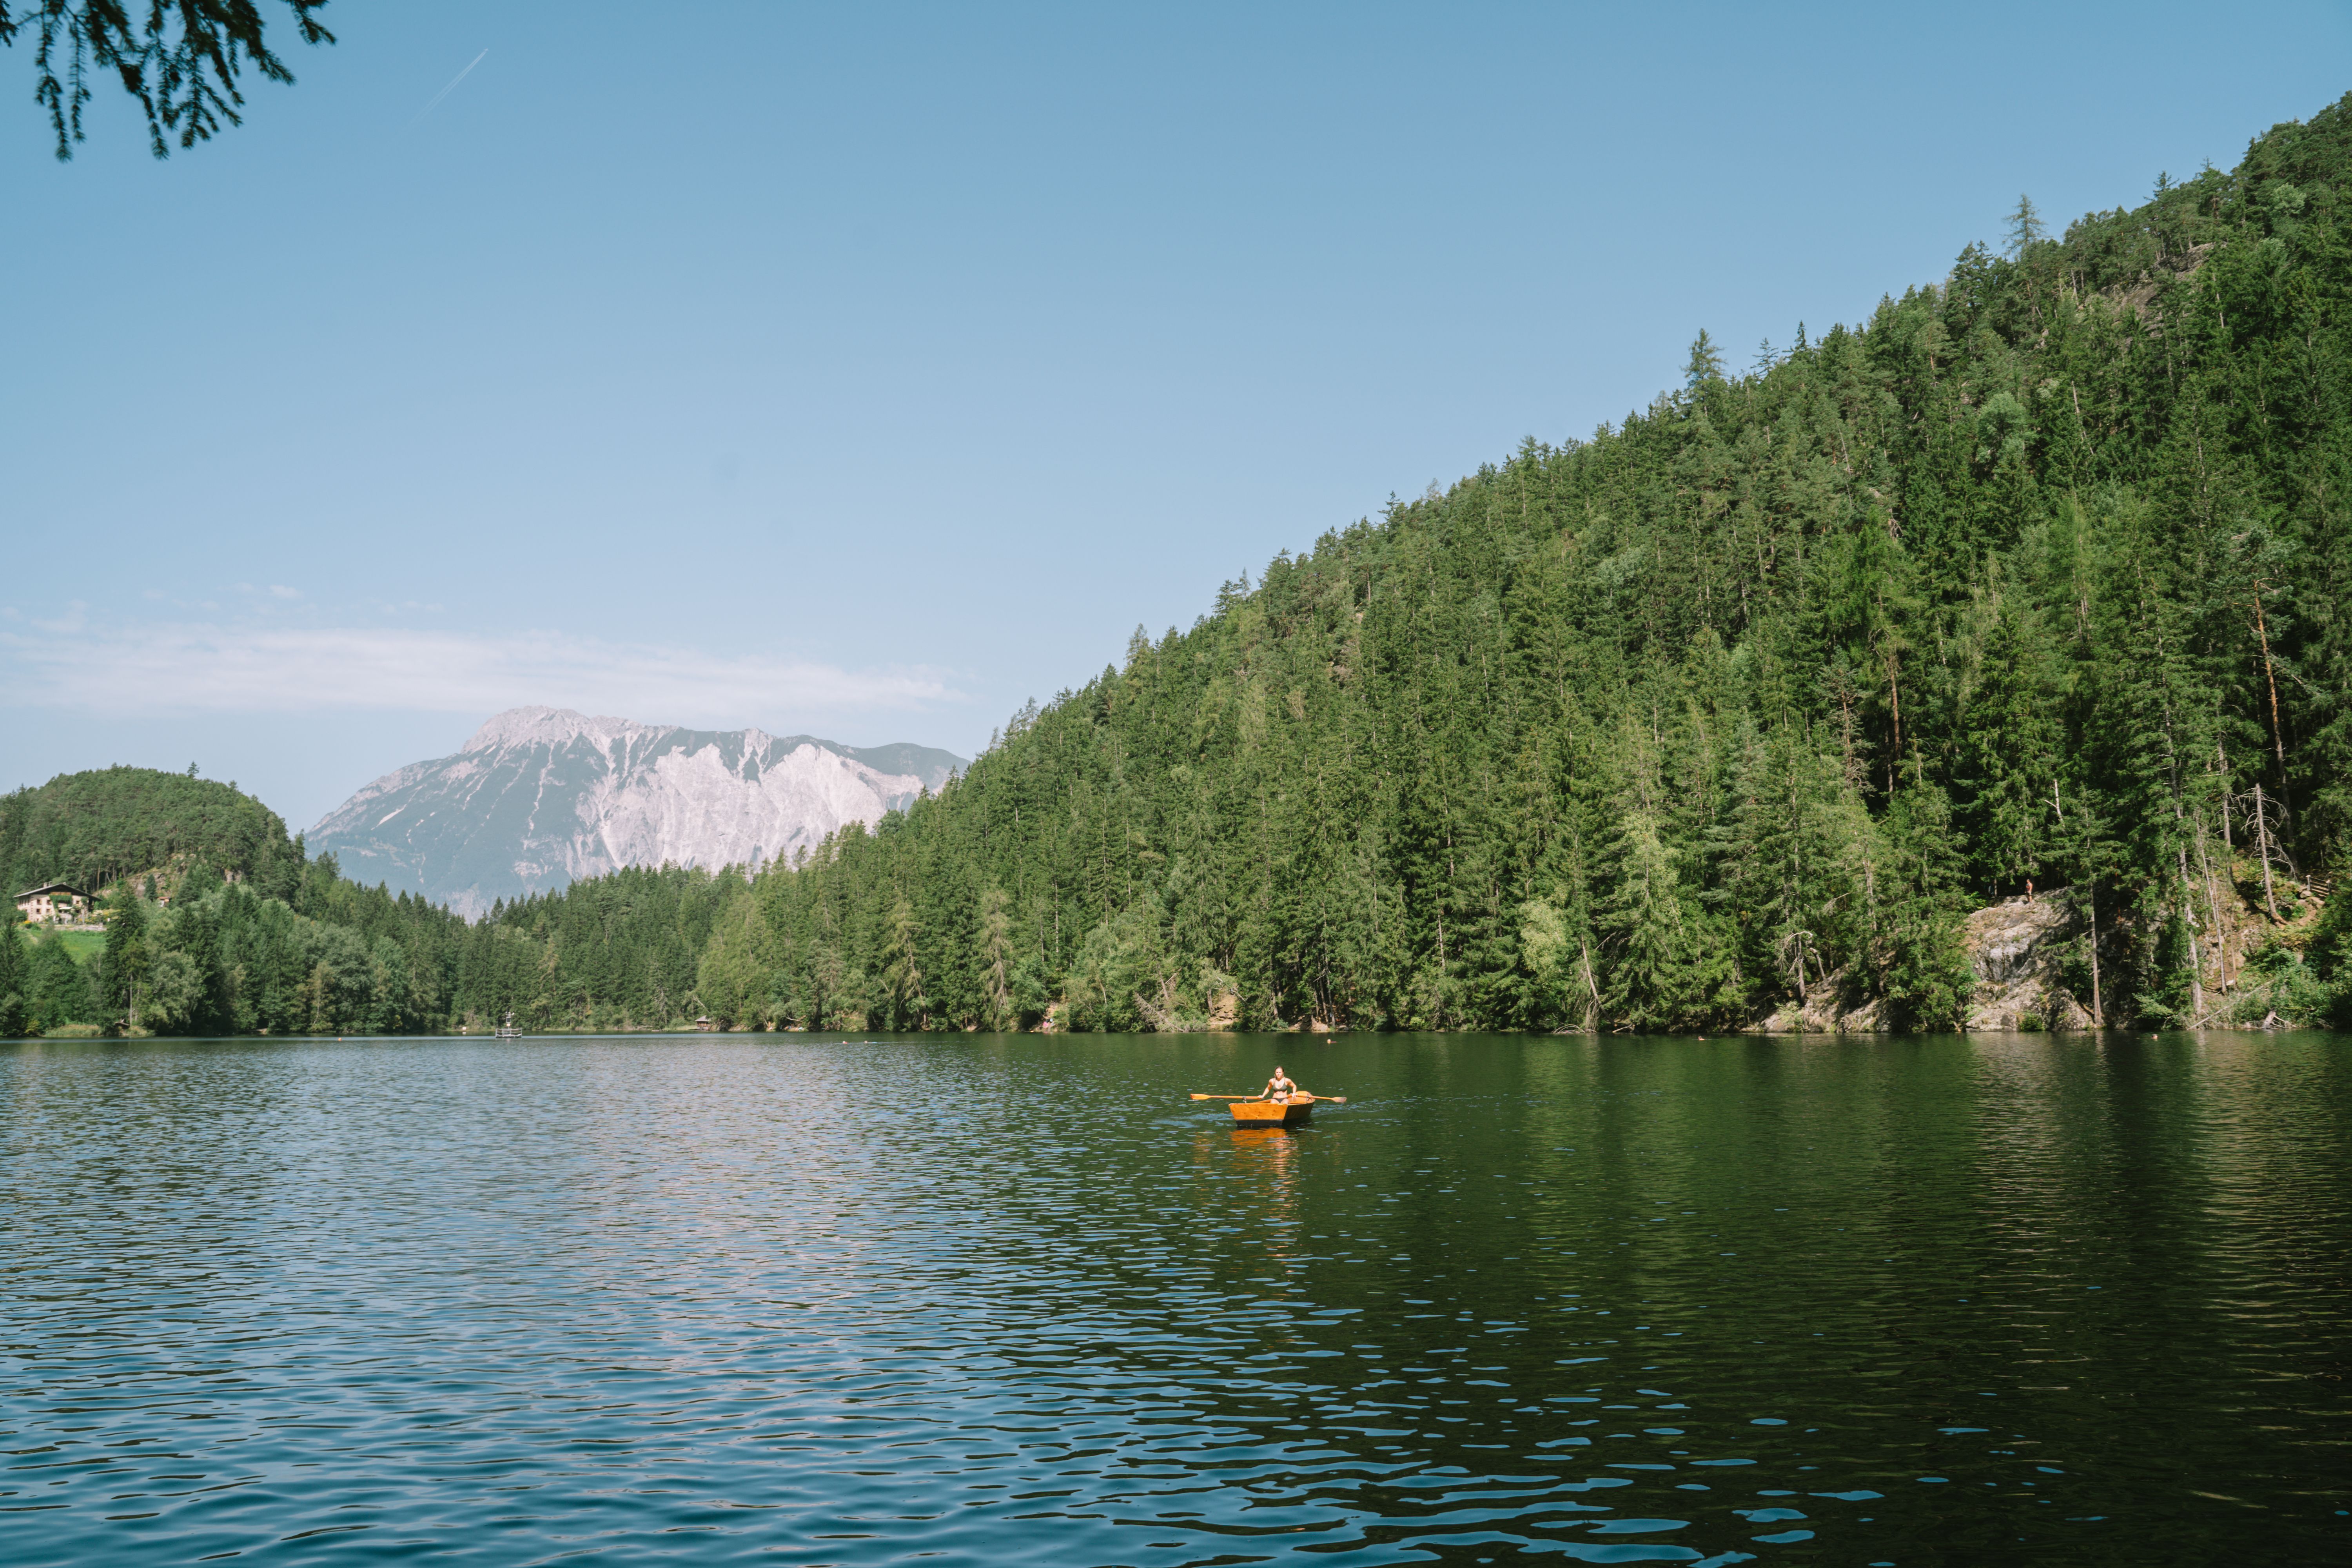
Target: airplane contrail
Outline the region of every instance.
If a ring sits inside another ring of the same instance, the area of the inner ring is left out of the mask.
[[[481,61],[489,51],[487,47],[465,68],[413,117],[409,123],[412,128],[449,95]]]

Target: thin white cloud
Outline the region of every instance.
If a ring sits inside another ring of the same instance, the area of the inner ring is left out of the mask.
[[[855,670],[821,663],[769,657],[728,658],[677,647],[622,644],[553,633],[478,634],[397,629],[247,627],[187,624],[98,631],[76,624],[70,637],[0,634],[0,705],[72,708],[100,713],[401,710],[482,715],[527,703],[567,707],[655,721],[740,724],[758,717],[916,710],[961,701],[943,671],[926,668]]]
[[[485,47],[418,111],[409,123],[411,129],[431,112],[486,58],[489,49]]]
[[[275,597],[285,600],[298,599],[301,597],[300,590],[283,584],[270,584],[268,593]]]

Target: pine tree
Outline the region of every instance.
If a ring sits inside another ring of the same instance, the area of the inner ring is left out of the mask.
[[[1695,391],[1709,383],[1723,380],[1725,362],[1719,350],[1705,329],[1701,329],[1691,347],[1685,369],[1685,384],[1686,389]]]
[[[881,977],[884,1013],[890,1028],[902,1029],[925,1027],[929,1008],[918,948],[919,926],[911,902],[902,893],[891,907],[888,918],[885,964]]]
[[[1676,871],[1653,817],[1637,811],[1627,816],[1619,826],[1617,891],[1601,922],[1612,948],[1610,980],[1601,1003],[1603,1014],[1622,1028],[1651,1032],[1680,1026],[1697,1014],[1702,998],[1688,922],[1676,889]]]
[[[2021,258],[2029,247],[2044,240],[2046,230],[2030,196],[2021,194],[2018,204],[2008,218],[2006,227],[2008,243],[2006,254],[2013,259]]]
[[[14,909],[0,917],[0,1038],[19,1038],[26,1031],[25,957]]]
[[[980,910],[980,955],[983,963],[980,980],[987,1020],[991,1027],[1002,1029],[1012,1021],[1014,1011],[1012,979],[1015,961],[1008,896],[1000,889],[990,887],[982,893]]]
[[[99,963],[97,984],[109,1017],[120,1017],[131,1026],[139,1023],[138,988],[144,979],[148,959],[146,948],[147,918],[145,904],[128,878],[118,884],[109,905],[106,942]]]
[[[1962,885],[1962,854],[1951,827],[1948,803],[1940,786],[1918,779],[1916,775],[1892,805],[1885,824],[1885,917],[1876,959],[1888,1024],[1894,1028],[1955,1030],[1962,1026],[1973,980],[1961,931],[1968,905]]]

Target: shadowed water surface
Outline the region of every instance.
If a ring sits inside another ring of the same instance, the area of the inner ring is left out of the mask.
[[[0,1548],[10,1563],[376,1561],[1132,1564],[1484,1562],[1954,1563],[2322,1561],[2352,1542],[2346,1363],[2352,1342],[2352,1039],[2217,1036],[1832,1041],[1575,1040],[1496,1037],[832,1039],[793,1036],[490,1041],[33,1043],[0,1047]],[[1279,1059],[1313,1089],[1351,1097],[1301,1132],[1240,1131],[1185,1090],[1249,1089]]]

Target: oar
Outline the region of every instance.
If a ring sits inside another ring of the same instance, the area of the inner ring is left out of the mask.
[[[1193,1101],[1219,1100],[1256,1101],[1265,1099],[1262,1095],[1213,1094],[1194,1092],[1189,1096]],[[1309,1096],[1309,1103],[1322,1103],[1343,1104],[1348,1102],[1345,1097],[1319,1096]]]

